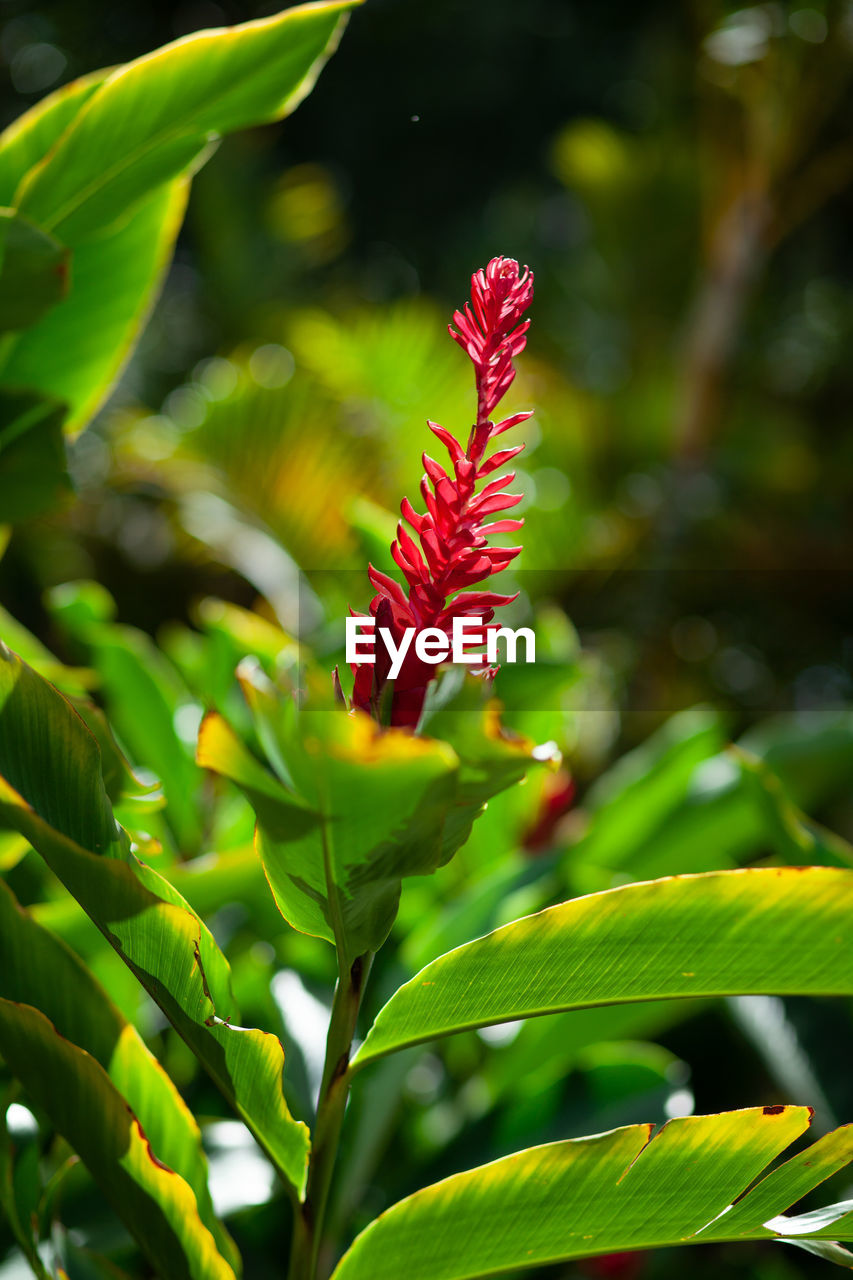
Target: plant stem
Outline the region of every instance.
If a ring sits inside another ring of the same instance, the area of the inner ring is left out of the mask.
[[[327,1038],[325,1063],[310,1157],[306,1197],[295,1216],[288,1280],[315,1280],[326,1208],[337,1155],[350,1083],[348,1068],[352,1042],[361,1000],[373,957],[371,952],[356,959],[349,970],[342,969],[334,995]]]

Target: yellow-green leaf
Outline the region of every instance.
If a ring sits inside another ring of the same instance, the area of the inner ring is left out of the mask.
[[[652,1138],[652,1125],[635,1125],[595,1136],[532,1148],[430,1186],[391,1207],[361,1233],[332,1275],[337,1280],[468,1280],[555,1262],[617,1252],[732,1239],[779,1239],[796,1222],[780,1216],[794,1201],[852,1159],[850,1130],[839,1129],[811,1150],[821,1152],[813,1168],[806,1157],[798,1163],[803,1177],[770,1176],[733,1209],[729,1209],[774,1158],[807,1129],[812,1115],[807,1107],[774,1106],[672,1120]],[[852,1239],[850,1217],[837,1205],[816,1225],[802,1229],[799,1240],[818,1235]]]
[[[201,32],[182,39],[113,71],[82,106],[55,147],[25,178],[17,194],[16,207],[73,246],[116,220],[154,189],[192,167],[217,135],[277,119],[294,109],[311,88],[342,17],[356,0],[328,0],[229,28]]]
[[[35,1007],[49,1019],[58,1033],[97,1061],[138,1118],[156,1156],[184,1179],[194,1194],[200,1218],[216,1240],[217,1246],[233,1267],[240,1263],[231,1239],[214,1214],[207,1183],[207,1165],[198,1124],[168,1075],[145,1045],[136,1029],[128,1023],[84,964],[65,944],[38,923],[18,905],[10,889],[0,880],[0,998]],[[19,1077],[26,1088],[29,1076],[27,1070]]]
[[[167,1015],[297,1193],[304,1191],[309,1141],[307,1127],[290,1116],[283,1090],[284,1051],[275,1035],[230,1025],[227,1020],[235,1015],[228,964],[205,925],[174,888],[127,852],[127,837],[115,822],[103,782],[98,743],[68,702],[0,643],[0,825],[20,832],[42,856]]]
[[[98,1061],[63,1037],[41,1011],[0,997],[0,1052],[14,1075],[26,1081],[27,1092],[84,1161],[110,1203],[125,1222],[163,1280],[234,1280],[234,1272],[218,1251],[213,1236],[201,1220],[193,1192],[183,1178],[157,1158],[139,1121]]]
[[[440,957],[399,989],[381,1011],[354,1061],[358,1067],[389,1052],[467,1028],[590,1006],[668,998],[752,994],[853,995],[853,871],[843,867],[753,869],[675,877],[635,884],[573,900],[512,923]]]

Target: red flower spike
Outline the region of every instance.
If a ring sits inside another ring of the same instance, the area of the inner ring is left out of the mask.
[[[518,454],[524,445],[502,449],[486,460],[484,456],[492,439],[531,417],[531,412],[519,412],[495,424],[491,415],[516,376],[512,360],[524,350],[529,321],[522,318],[533,298],[533,274],[511,259],[497,257],[471,277],[471,301],[455,313],[448,331],[473,362],[478,401],[477,418],[465,447],[444,427],[429,420],[428,427],[447,450],[453,467],[451,475],[425,453],[422,458],[426,473],[419,486],[427,512],[420,516],[406,497],[401,504],[401,514],[419,540],[421,549],[400,523],[390,553],[408,581],[408,594],[395,580],[371,567],[368,575],[377,592],[369,608],[378,625],[387,627],[398,644],[404,628],[438,627],[451,639],[454,618],[465,617],[482,622],[482,638],[465,644],[466,649],[481,647],[488,632],[497,630],[493,609],[513,602],[518,596],[467,590],[506,568],[522,548],[487,546],[490,535],[520,530],[523,520],[505,519],[483,525],[482,518],[515,506],[523,496],[499,491],[514,478],[511,473],[495,478],[477,492],[478,484]],[[419,660],[411,644],[394,684],[390,704],[390,724],[415,728],[419,720],[428,683],[435,678],[437,667]],[[390,665],[386,647],[376,634],[376,664],[353,664],[355,680],[351,705],[379,717]],[[482,654],[470,669],[483,678],[492,679],[496,671]]]

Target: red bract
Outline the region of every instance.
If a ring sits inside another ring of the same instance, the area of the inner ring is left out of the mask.
[[[523,520],[494,517],[519,503],[523,495],[506,492],[516,473],[508,472],[490,480],[478,490],[480,483],[519,453],[524,444],[498,450],[487,460],[484,456],[490,441],[533,415],[529,412],[517,413],[496,423],[490,418],[515,376],[512,360],[524,349],[529,321],[520,319],[533,297],[533,274],[512,259],[496,258],[472,277],[471,301],[455,314],[448,330],[474,363],[478,400],[477,417],[465,447],[445,428],[431,421],[427,424],[449,454],[448,468],[423,453],[424,476],[419,487],[426,510],[420,515],[406,498],[400,508],[411,535],[401,520],[390,552],[406,579],[407,592],[394,579],[370,566],[368,575],[377,592],[369,609],[377,623],[376,664],[354,664],[353,705],[380,718],[380,704],[387,685],[390,660],[378,634],[380,626],[388,628],[397,645],[406,628],[436,627],[450,637],[454,617],[477,619],[485,629],[494,616],[494,609],[517,598],[492,592],[467,590],[506,568],[522,547],[491,547],[489,537],[520,530]],[[428,682],[436,676],[436,666],[420,661],[411,646],[393,687],[390,712],[390,724],[414,727],[419,720]],[[480,674],[490,674],[483,658],[478,658]]]

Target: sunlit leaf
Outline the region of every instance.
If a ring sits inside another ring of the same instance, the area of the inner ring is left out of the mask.
[[[57,1032],[97,1061],[135,1113],[157,1157],[181,1176],[192,1189],[202,1220],[233,1267],[238,1261],[232,1242],[214,1214],[207,1185],[207,1167],[197,1123],[167,1074],[144,1044],[136,1029],[124,1019],[84,964],[69,949],[19,907],[7,886],[0,880],[0,998],[35,1007],[50,1020]],[[27,1074],[20,1077],[26,1088]]]
[[[430,1186],[391,1207],[361,1233],[334,1272],[333,1280],[395,1280],[403,1273],[412,1280],[468,1280],[560,1261],[624,1251],[721,1240],[778,1239],[793,1221],[776,1216],[853,1158],[850,1127],[836,1131],[774,1173],[726,1212],[774,1158],[809,1127],[811,1112],[806,1107],[774,1106],[670,1121],[653,1138],[651,1125],[635,1125],[595,1136],[532,1148]],[[828,1223],[805,1228],[801,1237],[824,1234],[841,1240],[853,1238],[849,1216],[839,1207],[825,1213]]]
[[[98,744],[69,703],[0,643],[0,823],[25,835],[155,999],[294,1188],[304,1188],[308,1145],[307,1127],[291,1118],[282,1089],[284,1054],[278,1038],[258,1030],[232,1027],[227,1020],[235,1014],[228,964],[207,928],[170,883],[127,853],[127,837],[115,822],[103,782]]]
[[[74,248],[72,287],[68,295],[35,325],[12,338],[0,357],[0,375],[7,384],[34,387],[69,404],[68,430],[79,430],[96,411],[116,380],[159,291],[184,212],[188,191],[187,182],[178,179],[155,190],[139,203],[126,221],[108,228]]]
[[[17,195],[16,206],[42,226],[75,245],[132,209],[135,203],[197,162],[214,136],[279,118],[294,109],[311,88],[342,15],[355,0],[329,0],[237,26],[190,35],[112,72],[75,115],[72,123],[42,163],[27,174]]]
[[[464,1029],[576,1008],[664,998],[741,994],[853,995],[853,872],[845,869],[816,867],[756,869],[677,877],[634,884],[564,903],[520,920],[438,958],[397,991],[380,1012],[355,1060],[359,1066],[390,1051]]]
[[[269,721],[280,766],[279,779],[253,759],[219,715],[209,715],[201,729],[198,762],[232,779],[244,791],[258,814],[258,850],[279,909],[295,928],[335,943],[350,963],[359,955],[377,948],[386,937],[395,918],[402,876],[429,873],[443,861],[442,832],[455,792],[457,758],[447,746],[395,731],[383,732],[366,716],[350,717],[341,708],[326,708],[289,715],[287,700],[274,701],[271,686],[259,689],[256,673],[255,694],[270,701]]]
[[[40,100],[7,126],[0,135],[0,204],[12,205],[22,179],[50,150],[109,73],[105,70],[95,72],[72,81]]]
[[[94,73],[55,93],[0,136],[0,187],[11,205],[73,252],[73,286],[68,297],[31,328],[5,344],[0,353],[0,369],[7,384],[32,387],[65,400],[70,406],[68,429],[80,429],[96,410],[119,374],[158,291],[184,213],[189,176],[206,157],[219,134],[286,116],[309,92],[333,44],[343,14],[359,0],[330,0],[231,28],[197,33],[113,71]]]
[[[194,1195],[187,1182],[157,1157],[139,1121],[97,1060],[64,1038],[44,1014],[28,1005],[0,998],[0,1051],[10,1070],[26,1083],[27,1092],[84,1161],[106,1197],[125,1222],[163,1280],[233,1280],[234,1272],[218,1251],[213,1237],[201,1220]]]

